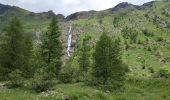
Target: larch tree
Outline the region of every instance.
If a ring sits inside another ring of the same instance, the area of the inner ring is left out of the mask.
[[[22,72],[27,72],[29,67],[29,63],[28,63],[30,59],[31,55],[31,50],[32,41],[26,41],[26,37],[24,33],[23,28],[19,20],[15,17],[13,17],[10,22],[8,26],[4,28],[4,34],[2,39],[0,56],[1,73],[4,77],[5,78],[9,76],[7,75],[13,71],[18,70],[20,70]],[[30,43],[25,43],[28,42]],[[29,47],[30,49],[28,49]]]
[[[89,41],[91,37],[89,36],[87,36],[83,38],[82,46],[80,50],[80,54],[79,63],[81,76],[86,77],[88,76],[86,76],[90,65],[90,46]]]
[[[97,42],[95,50],[93,57],[94,57],[94,65],[92,69],[92,80],[93,78],[92,82],[95,82],[95,85],[100,85],[104,87],[106,89],[112,91],[112,90],[116,90],[122,88],[124,83],[125,69],[125,64],[123,64],[121,57],[121,51],[120,44],[117,40],[115,41],[112,40],[107,34],[108,33],[103,33],[101,36],[99,41]]]
[[[43,59],[43,61],[47,64],[48,68],[47,69],[52,72],[56,74],[58,76],[59,73],[61,69],[62,63],[61,59],[63,52],[62,54],[63,49],[62,44],[60,40],[60,37],[61,33],[59,29],[58,21],[56,17],[54,17],[51,21],[50,26],[49,24],[48,30],[44,36],[42,42],[41,51],[41,55]]]

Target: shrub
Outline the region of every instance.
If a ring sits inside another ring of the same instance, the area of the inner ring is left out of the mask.
[[[122,51],[120,40],[118,39],[114,41],[106,34],[108,33],[103,33],[101,36],[99,41],[97,42],[94,54],[93,55],[94,61],[94,65],[92,68],[92,84],[96,85],[94,86],[99,86],[103,88],[104,86],[104,89],[109,91],[120,90],[123,88],[126,73],[128,70],[127,65],[124,64],[122,60],[122,54],[121,49]]]
[[[123,29],[122,32],[122,36],[126,39],[130,39],[131,40],[130,43],[132,44],[133,43],[137,43],[138,39],[138,31],[137,30],[133,30],[132,28],[129,28],[127,27]]]
[[[152,37],[155,35],[151,32],[150,33],[147,29],[143,29],[145,30],[142,30],[142,32],[145,36]]]
[[[9,83],[7,84],[10,88],[14,88],[19,87],[23,85],[24,79],[22,76],[22,72],[19,70],[17,69],[15,70],[10,73],[9,74]]]
[[[78,72],[79,71],[75,70],[77,69],[70,66],[67,66],[65,67],[61,70],[59,78],[61,82],[66,83],[70,83],[75,82],[78,78],[78,74],[77,76]]]
[[[154,74],[153,75],[154,78],[170,78],[170,72],[169,74],[168,70],[160,69],[162,70],[160,70]]]
[[[148,69],[150,73],[154,73],[154,69],[151,67],[148,68]]]
[[[55,74],[51,72],[47,72],[45,69],[41,68],[41,69],[37,71],[34,75],[33,79],[32,80],[32,86],[35,91],[38,92],[46,91],[52,89],[53,85],[54,85],[53,80],[55,75],[53,75]]]
[[[158,42],[162,42],[166,41],[166,39],[165,41],[163,37],[158,37],[156,41]]]

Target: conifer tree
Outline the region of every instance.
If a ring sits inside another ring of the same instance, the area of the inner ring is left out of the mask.
[[[47,33],[44,36],[44,38],[42,42],[41,51],[42,49],[41,54],[44,62],[45,61],[47,63],[48,67],[47,69],[53,72],[57,75],[58,75],[61,69],[62,61],[61,63],[62,51],[62,46],[61,42],[59,38],[60,38],[61,32],[60,33],[58,22],[56,17],[54,17],[51,21],[50,25],[49,25]]]
[[[29,62],[30,56],[31,54],[31,48],[29,46],[31,45],[31,42],[30,40],[29,43],[30,45],[27,45],[24,34],[23,28],[19,20],[15,17],[13,17],[8,26],[4,28],[4,35],[2,41],[0,53],[1,56],[0,57],[1,73],[4,77],[5,79],[8,75],[8,74],[12,72],[12,71],[19,70],[23,72],[23,71],[27,72],[26,66],[28,69],[28,65],[29,66],[27,62]],[[29,57],[28,55],[29,53]]]
[[[83,40],[81,49],[80,50],[80,56],[79,61],[80,71],[84,77],[86,74],[87,74],[89,66],[90,66],[90,47],[88,42],[89,42],[90,37],[88,36],[86,36]]]
[[[113,42],[112,40],[108,35],[107,37],[107,33],[103,33],[96,45],[95,51],[93,57],[94,55],[94,67],[92,69],[93,83],[95,80],[95,84],[97,85],[101,85],[105,88],[112,91],[112,90],[119,89],[122,87],[123,87],[123,83],[125,74],[125,67],[123,63],[122,64],[121,54],[120,43],[117,41]]]
[[[29,78],[32,77],[33,73],[34,75],[34,69],[36,69],[32,67],[34,66],[32,62],[33,60],[33,39],[32,34],[27,34],[25,35],[24,36],[24,42],[23,40],[24,44],[24,51],[23,49],[24,57],[24,66],[26,67],[22,67],[23,74],[24,73],[26,74],[24,76]]]

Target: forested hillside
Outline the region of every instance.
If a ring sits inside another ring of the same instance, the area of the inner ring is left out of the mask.
[[[112,8],[100,11],[87,11],[77,12],[66,17],[61,14],[56,15],[53,11],[38,13],[31,12],[18,7],[0,4],[0,84],[0,100],[23,100],[27,99],[32,100],[50,100],[54,99],[61,100],[170,100],[170,0],[164,0],[162,1],[154,1],[146,3],[140,6],[123,2]],[[69,50],[68,38],[71,38],[71,46]],[[70,52],[70,56],[67,55],[68,51]]]

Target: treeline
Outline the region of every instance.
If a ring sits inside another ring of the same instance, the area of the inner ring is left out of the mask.
[[[111,91],[118,90],[123,90],[124,86],[125,75],[129,68],[122,62],[122,49],[120,45],[120,39],[113,39],[107,35],[107,32],[103,32],[99,40],[96,44],[95,49],[93,53],[92,62],[90,54],[91,48],[89,42],[91,38],[87,36],[83,38],[82,44],[79,55],[79,66],[78,70],[71,67],[71,59],[67,62],[65,66],[62,66],[62,61],[61,59],[63,55],[63,49],[62,44],[60,40],[61,33],[57,19],[58,18],[53,18],[50,23],[47,32],[43,36],[41,42],[38,47],[34,47],[33,36],[29,34],[25,34],[22,25],[18,19],[14,16],[8,26],[4,28],[1,42],[0,43],[0,81],[6,81],[8,86],[11,88],[24,86],[26,82],[30,81],[30,87],[38,92],[45,91],[53,88],[54,85],[61,83],[82,82],[86,83],[88,85],[100,87],[105,90]]]

